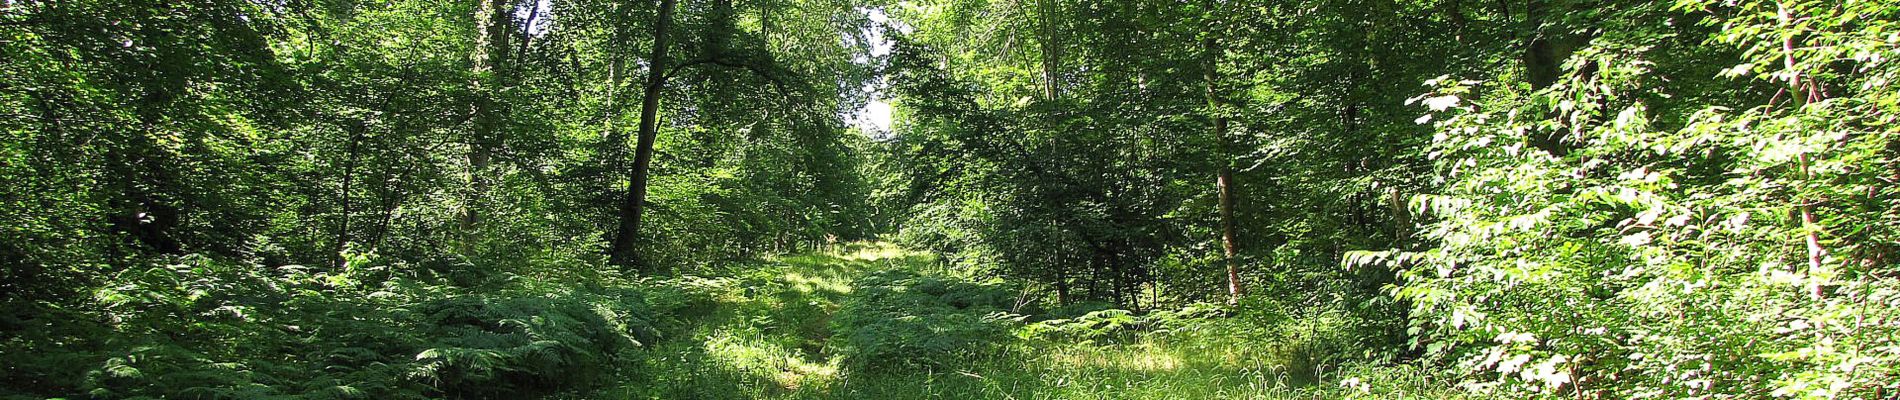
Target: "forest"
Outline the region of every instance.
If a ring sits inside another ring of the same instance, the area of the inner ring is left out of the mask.
[[[1900,89],[1900,0],[0,0],[0,399],[1900,399]]]

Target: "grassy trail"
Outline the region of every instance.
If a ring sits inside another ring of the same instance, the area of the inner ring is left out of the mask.
[[[930,289],[889,285],[891,274],[968,282],[943,271],[933,257],[886,245],[851,245],[840,251],[778,258],[728,278],[673,278],[656,286],[678,291],[661,296],[655,306],[678,319],[661,322],[663,339],[628,358],[637,365],[604,390],[574,397],[604,399],[1265,399],[1373,397],[1380,398],[1444,398],[1440,395],[1413,396],[1402,390],[1355,390],[1298,374],[1287,348],[1242,342],[1226,331],[1176,332],[1165,336],[1144,334],[1102,344],[1089,341],[1026,339],[1011,333],[977,344],[991,350],[921,358],[917,364],[867,363],[853,357],[871,357],[869,352],[840,337],[838,330],[855,327],[840,320],[853,304],[874,309],[882,298],[861,286],[877,284],[885,295]],[[904,315],[917,304],[887,307],[900,312],[890,322],[900,324],[930,315]],[[1001,332],[1020,332],[1022,321],[989,321]],[[1423,387],[1424,383],[1399,379],[1382,386]],[[860,334],[872,341],[884,339],[879,326]],[[947,331],[940,336],[955,337],[961,333]]]
[[[661,285],[679,291],[659,301],[660,312],[676,316],[660,341],[638,355],[640,364],[620,385],[583,397],[618,399],[703,399],[826,398],[826,392],[842,380],[843,358],[828,348],[832,334],[831,319],[852,291],[852,283],[870,271],[923,268],[934,260],[893,247],[857,245],[838,252],[781,257],[751,266],[729,278],[676,277]]]

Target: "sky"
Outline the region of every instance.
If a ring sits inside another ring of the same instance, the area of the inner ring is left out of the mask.
[[[890,103],[883,98],[878,84],[866,85],[866,90],[872,94],[872,99],[854,113],[853,124],[868,133],[878,136],[889,135],[892,124],[892,109]],[[883,35],[883,27],[893,22],[881,9],[869,8],[864,10],[874,25],[865,32],[865,36],[872,43],[871,56],[881,57],[889,54],[893,43]],[[906,29],[899,21],[897,29]]]
[[[891,128],[892,117],[890,104],[882,99],[873,99],[858,111],[856,125],[867,132],[874,130],[881,132],[889,132]]]

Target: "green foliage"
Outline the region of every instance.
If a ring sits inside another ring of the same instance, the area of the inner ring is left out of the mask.
[[[1035,322],[1018,329],[1016,335],[1024,339],[1033,340],[1055,340],[1059,339],[1076,340],[1086,343],[1093,343],[1098,340],[1125,339],[1132,336],[1137,326],[1144,322],[1126,310],[1111,309],[1090,312],[1082,316],[1069,319],[1055,319]]]
[[[1572,58],[1564,80],[1548,89],[1526,93],[1497,82],[1434,79],[1432,93],[1421,97],[1440,133],[1430,151],[1449,181],[1440,193],[1415,198],[1413,208],[1439,218],[1427,231],[1437,244],[1421,252],[1365,253],[1347,261],[1403,266],[1405,279],[1391,293],[1414,306],[1413,330],[1427,356],[1452,362],[1472,374],[1471,387],[1504,393],[1569,392],[1605,397],[1706,397],[1877,398],[1891,395],[1899,355],[1892,346],[1896,282],[1891,273],[1895,219],[1892,185],[1896,109],[1891,90],[1880,89],[1898,70],[1871,43],[1889,41],[1896,9],[1876,2],[1816,3],[1726,3],[1686,1],[1620,9],[1601,16],[1607,32]],[[1535,149],[1538,137],[1557,137],[1559,152]],[[1661,27],[1660,22],[1698,26],[1688,31]]]
[[[1308,348],[1330,340],[1332,349],[1356,350],[1346,324],[1326,322],[1332,316],[1269,317],[1263,306],[1249,304],[1236,310],[1207,304],[1143,313],[1104,311],[1063,320],[1024,324],[1008,319],[980,329],[1027,332],[1047,326],[1103,328],[1118,340],[1091,340],[1048,336],[1019,341],[989,331],[986,341],[953,345],[938,336],[968,339],[969,320],[943,315],[949,313],[977,314],[943,304],[963,299],[1001,299],[1010,291],[998,291],[983,280],[944,274],[932,258],[882,245],[863,247],[852,245],[839,252],[797,255],[745,266],[733,278],[676,278],[662,285],[677,294],[651,295],[668,289],[649,290],[649,299],[688,296],[694,318],[684,330],[644,349],[635,367],[621,372],[624,382],[615,387],[561,398],[612,399],[771,399],[1049,398],[1053,399],[1230,398],[1483,398],[1444,387],[1448,377],[1417,366],[1383,366],[1353,361],[1337,364],[1295,365],[1288,345],[1312,329],[1326,334],[1304,336]],[[858,352],[846,335],[885,334],[881,348],[927,352],[922,355]],[[853,318],[852,311],[923,308],[931,313]],[[812,320],[830,321],[814,331],[797,323]],[[1339,351],[1326,360],[1345,360],[1358,353]],[[1266,324],[1288,335],[1264,333]],[[921,334],[923,329],[935,329],[948,335]],[[803,346],[820,338],[818,349]],[[881,359],[855,360],[867,354]]]
[[[1127,310],[1111,309],[1092,311],[1078,317],[1050,319],[1030,323],[1016,330],[1016,335],[1027,340],[1040,340],[1074,342],[1085,345],[1100,343],[1125,343],[1149,335],[1169,335],[1202,329],[1213,320],[1228,313],[1226,308],[1212,304],[1196,303],[1179,309],[1159,310],[1142,314],[1137,314]]]
[[[451,397],[518,397],[527,393],[553,391],[593,382],[614,363],[614,358],[623,348],[639,344],[632,339],[637,331],[650,329],[637,315],[625,315],[630,309],[614,304],[598,304],[562,299],[538,298],[513,298],[495,299],[468,295],[433,301],[414,307],[431,328],[425,335],[432,338],[427,348],[416,354],[410,376]],[[609,321],[598,311],[605,311],[623,321]]]
[[[1118,4],[1060,16],[1035,14],[1021,4],[944,1],[933,7],[892,10],[903,21],[923,28],[895,40],[888,67],[897,106],[906,111],[885,150],[899,165],[894,198],[908,210],[897,239],[913,246],[944,252],[954,264],[1052,288],[1058,303],[1101,301],[1135,309],[1142,286],[1157,280],[1149,265],[1173,246],[1186,243],[1184,220],[1173,215],[1194,193],[1186,180],[1205,170],[1187,160],[1201,155],[1175,132],[1190,130],[1201,97],[1182,81],[1190,74],[1160,74],[1151,83],[1127,68],[1128,61],[1100,53],[1114,49],[1083,48],[1081,65],[1106,67],[1101,83],[1034,80],[1024,73],[1038,67],[1013,46],[987,46],[979,26],[1031,26],[1062,21],[1100,32],[1089,40],[1130,41],[1158,49],[1169,49],[1161,43],[1182,35],[1179,10]],[[1139,60],[1142,67],[1191,64],[1194,52],[1171,51]],[[1136,20],[1156,21],[1143,27],[1124,24]]]

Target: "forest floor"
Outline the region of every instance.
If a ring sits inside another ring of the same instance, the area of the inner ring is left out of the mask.
[[[1091,340],[1034,340],[1021,338],[1022,318],[1000,321],[1008,335],[988,351],[895,366],[854,362],[850,341],[841,339],[838,330],[854,328],[838,320],[853,307],[877,309],[861,285],[889,283],[872,277],[893,272],[969,282],[942,267],[934,257],[883,244],[861,244],[835,251],[775,258],[729,278],[678,277],[662,284],[690,294],[671,307],[680,320],[626,363],[634,364],[603,389],[568,397],[597,399],[1204,399],[1265,398],[1445,398],[1448,393],[1417,394],[1409,388],[1430,387],[1414,373],[1392,367],[1362,370],[1388,377],[1377,389],[1342,383],[1337,373],[1304,378],[1286,352],[1227,334],[1163,335],[1144,333],[1102,343]],[[907,304],[886,308],[907,311],[916,306]],[[862,324],[876,319],[856,318],[850,322]],[[921,317],[904,315],[895,320]]]

